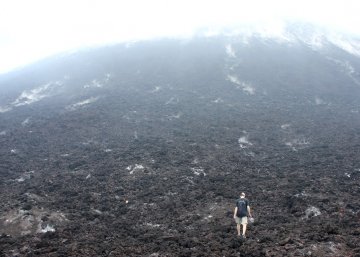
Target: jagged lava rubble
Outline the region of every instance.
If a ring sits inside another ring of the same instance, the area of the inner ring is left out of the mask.
[[[123,44],[95,49],[49,59],[0,77],[0,203],[0,256],[283,256],[360,256],[360,104],[360,60],[355,49],[327,40],[301,40],[295,37],[278,40],[258,36],[249,37],[218,37],[187,40],[163,40]],[[249,226],[247,240],[237,239],[232,213],[239,191],[247,192],[256,221]]]

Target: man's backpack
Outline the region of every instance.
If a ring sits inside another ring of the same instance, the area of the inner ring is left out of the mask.
[[[239,217],[243,217],[247,216],[247,209],[248,203],[246,199],[242,198],[238,200],[236,204],[237,208],[237,216]]]

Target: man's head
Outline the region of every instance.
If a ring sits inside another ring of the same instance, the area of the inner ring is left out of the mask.
[[[241,198],[245,198],[245,193],[243,192],[241,192],[240,196]]]

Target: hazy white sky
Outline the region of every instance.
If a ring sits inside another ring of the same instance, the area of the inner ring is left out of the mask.
[[[206,27],[219,28],[250,23],[254,24],[277,24],[285,19],[292,19],[311,22],[346,32],[360,35],[360,1],[355,0],[233,0],[0,0],[0,74],[14,68],[59,52],[90,46],[99,45],[110,42],[117,42],[166,36],[191,36],[196,30]]]

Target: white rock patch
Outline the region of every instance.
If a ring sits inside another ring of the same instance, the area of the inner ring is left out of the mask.
[[[92,97],[87,99],[74,104],[70,105],[66,107],[67,110],[71,110],[72,111],[84,106],[88,105],[95,102],[100,98],[98,97]]]
[[[0,215],[0,231],[13,236],[34,234],[38,233],[55,232],[55,225],[59,225],[67,221],[68,221],[64,214],[60,212],[53,212],[42,209],[33,208],[29,211],[20,209],[18,210],[11,210],[7,212]],[[47,219],[46,222],[41,219],[46,215]]]
[[[151,93],[155,93],[161,90],[161,87],[160,86],[156,86],[155,89],[152,90]]]
[[[50,82],[46,84],[40,86],[29,91],[23,91],[19,97],[13,102],[12,101],[12,105],[16,107],[26,105],[28,105],[39,101],[46,97],[50,96],[50,92],[53,86],[60,86],[64,83],[60,81],[56,81],[54,82]]]
[[[181,118],[182,114],[183,113],[177,113],[179,114],[175,114],[168,116],[169,121],[170,120],[177,119]]]
[[[144,166],[140,164],[140,165],[138,164],[133,165],[135,166],[131,165],[129,166],[125,169],[129,171],[129,174],[133,174],[133,173],[138,171],[142,171],[146,168]]]
[[[333,36],[330,40],[331,42],[339,47],[344,50],[351,54],[358,56],[360,56],[360,44],[358,41],[352,40],[348,40],[338,36],[337,37]]]
[[[85,84],[83,87],[84,89],[91,88],[103,88],[109,81],[112,76],[110,73],[108,73],[101,79],[94,79],[89,83]]]
[[[309,141],[304,138],[296,138],[290,141],[286,142],[285,141],[285,145],[291,148],[292,148],[293,151],[298,151],[298,149],[302,149],[309,145],[310,143]]]
[[[291,124],[283,124],[282,126],[281,124],[281,129],[285,130],[291,127]]]
[[[322,99],[318,97],[316,97],[315,100],[315,104],[318,105],[323,105],[327,103]]]
[[[12,110],[12,108],[10,107],[0,107],[0,113],[4,113]]]
[[[360,85],[360,81],[358,78],[357,73],[355,69],[351,64],[349,61],[344,61],[329,57],[327,57],[327,59],[333,62],[338,65],[343,69],[345,74],[352,79],[355,84]],[[359,55],[360,53],[360,43],[359,45]]]
[[[93,80],[88,84],[86,84],[82,87],[85,88],[101,88],[103,87],[103,83],[102,85],[98,80],[95,79]]]
[[[34,171],[30,171],[28,172],[24,172],[23,176],[22,174],[18,179],[15,179],[15,181],[20,182],[24,182],[26,180],[31,179],[31,174],[34,174]]]
[[[144,224],[147,226],[153,228],[159,228],[162,226],[159,224],[154,224],[150,222]]]
[[[25,126],[29,124],[30,120],[30,118],[26,118],[21,124],[23,126]]]
[[[228,56],[228,57],[232,58],[236,58],[236,54],[231,44],[227,44],[226,47],[226,52]]]
[[[321,215],[321,213],[319,209],[316,207],[312,206],[308,208],[307,208],[305,212],[305,218],[308,218],[306,219],[313,217],[315,217]]]
[[[164,104],[167,105],[177,103],[180,101],[176,98],[174,97],[172,97]]]
[[[40,233],[53,232],[55,232],[55,228],[52,226],[48,224],[47,223],[46,227],[40,230]]]
[[[4,107],[0,107],[0,113],[8,112],[9,111],[13,109],[13,107],[17,107],[31,104],[39,101],[47,97],[52,96],[53,92],[52,92],[55,87],[63,85],[63,81],[56,81],[54,82],[52,81],[46,84],[45,84],[33,89],[24,91],[11,103],[8,106]]]
[[[234,75],[228,75],[227,78],[228,80],[236,85],[237,85],[236,88],[241,89],[246,93],[250,95],[254,95],[255,93],[255,89],[251,84],[246,82],[242,82]]]
[[[304,192],[306,191],[304,191],[299,194],[296,194],[293,196],[298,197],[307,197],[310,195]]]
[[[240,148],[244,149],[248,147],[248,146],[252,146],[253,144],[249,141],[247,136],[243,136],[239,138],[238,141]]]
[[[201,168],[191,168],[191,171],[195,174],[193,175],[200,176],[202,173],[205,177],[207,175],[204,171],[204,169],[200,167]]]
[[[220,98],[218,98],[212,101],[214,103],[220,103],[225,102]]]

